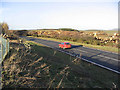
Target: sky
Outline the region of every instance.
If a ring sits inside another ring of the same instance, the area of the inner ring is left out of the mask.
[[[71,28],[79,30],[99,29],[104,30],[109,30],[113,29],[118,28],[118,0],[75,0],[43,0],[19,0],[1,0],[0,3],[0,22],[4,22],[8,23],[9,27],[9,29],[17,30],[24,29],[50,29],[67,28]]]

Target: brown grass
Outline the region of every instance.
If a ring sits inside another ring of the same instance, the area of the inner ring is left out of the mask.
[[[118,75],[112,72],[93,65],[94,64],[87,63],[81,60],[71,56],[65,54],[54,50],[47,47],[42,46],[37,44],[31,43],[30,42],[31,48],[31,50],[28,50],[30,49],[23,46],[25,45],[13,44],[10,46],[13,48],[11,48],[9,53],[3,62],[3,69],[2,74],[3,81],[2,79],[3,87],[6,88],[49,88],[79,88],[92,88],[96,87],[107,88],[111,88],[115,86],[116,84],[116,87],[119,87],[118,79]],[[112,84],[114,83],[115,85]],[[19,46],[19,50],[18,48]]]

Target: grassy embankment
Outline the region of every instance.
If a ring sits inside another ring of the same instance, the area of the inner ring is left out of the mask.
[[[101,50],[108,51],[116,53],[118,53],[118,48],[115,47],[105,46],[94,45],[82,43],[74,42],[73,41],[61,40],[53,38],[40,37],[28,36],[31,37],[38,38],[48,40],[60,42],[70,42],[71,44],[78,45],[82,45],[86,47],[97,49]]]
[[[114,87],[114,83],[118,88],[119,83],[117,82],[119,81],[118,74],[112,72],[101,68],[89,63],[83,61],[74,57],[73,57],[44,46],[40,44],[38,44],[34,42],[26,41],[27,44],[28,42],[31,46],[31,49],[25,48],[24,45],[20,44],[11,44],[10,47],[10,51],[9,53],[3,62],[3,72],[2,70],[3,78],[2,82],[4,88],[12,87],[12,88],[16,87],[27,88],[51,88],[49,87],[56,88],[78,88],[76,87],[83,88],[99,88],[97,87],[106,88],[110,88]]]

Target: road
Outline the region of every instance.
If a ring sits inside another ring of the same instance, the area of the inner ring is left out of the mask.
[[[29,37],[21,37],[26,39],[28,40],[43,44],[44,45],[57,49],[63,52],[65,52],[69,53],[73,55],[77,55],[79,57],[81,56],[82,59],[89,62],[99,66],[105,68],[109,70],[113,70],[112,71],[120,74],[120,60],[118,60],[118,54],[116,53],[108,52],[100,50],[89,48],[85,47],[81,45],[75,46],[77,45],[72,45],[72,48],[70,49],[64,49],[66,50],[60,49],[58,47],[58,45],[60,42],[46,40],[40,39]]]

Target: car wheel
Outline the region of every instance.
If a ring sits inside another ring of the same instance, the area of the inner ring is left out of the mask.
[[[62,48],[65,49],[65,47]]]

